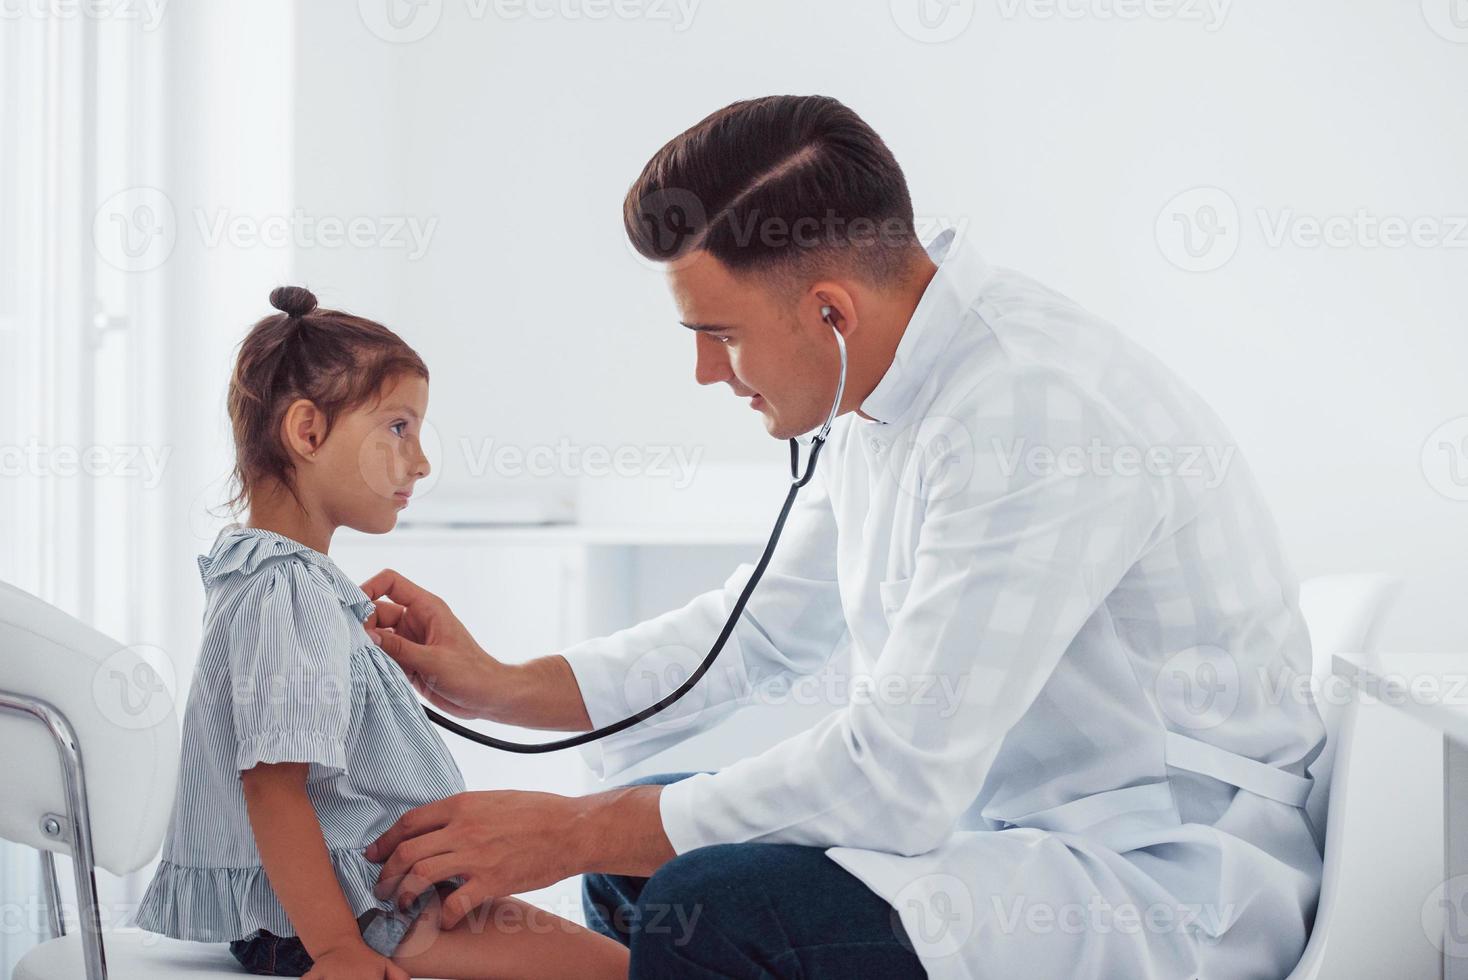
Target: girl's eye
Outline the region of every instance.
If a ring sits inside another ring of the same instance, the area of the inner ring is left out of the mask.
[[[408,423],[401,420],[390,424],[390,430],[400,437],[405,434],[403,430],[405,430]]]

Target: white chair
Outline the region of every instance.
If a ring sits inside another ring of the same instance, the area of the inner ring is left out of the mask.
[[[17,980],[101,980],[109,976],[151,978],[238,975],[238,967],[223,946],[173,942],[135,929],[101,930],[94,865],[120,875],[141,869],[157,855],[172,807],[179,749],[178,721],[172,697],[145,657],[19,589],[0,582],[0,780],[7,789],[0,801],[0,837],[40,850],[50,939],[25,954],[12,975]],[[71,856],[77,902],[77,931],[66,935],[53,852]]]
[[[1324,837],[1322,887],[1310,937],[1300,961],[1287,980],[1315,980],[1320,977],[1335,909],[1339,901],[1346,808],[1344,804],[1350,780],[1350,765],[1356,724],[1357,704],[1355,697],[1322,696],[1317,701],[1327,732],[1326,746],[1309,769],[1315,783],[1305,805],[1311,823]],[[1401,587],[1399,580],[1379,575],[1335,575],[1310,579],[1301,584],[1300,604],[1310,632],[1313,651],[1312,671],[1315,691],[1339,695],[1343,684],[1331,679],[1335,653],[1374,653],[1380,628]]]

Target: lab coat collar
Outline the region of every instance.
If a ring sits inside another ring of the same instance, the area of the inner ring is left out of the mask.
[[[946,228],[924,247],[938,268],[904,330],[892,363],[876,387],[861,404],[861,411],[873,421],[857,416],[857,422],[871,425],[896,423],[906,414],[923,382],[927,378],[959,326],[964,312],[969,308],[993,270],[955,228]]]

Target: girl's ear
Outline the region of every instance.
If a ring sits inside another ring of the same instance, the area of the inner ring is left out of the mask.
[[[289,405],[282,419],[281,438],[289,456],[309,459],[315,456],[325,438],[326,427],[323,414],[309,399],[298,399]]]

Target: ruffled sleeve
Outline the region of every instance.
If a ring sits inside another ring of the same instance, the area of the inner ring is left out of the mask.
[[[227,631],[230,690],[236,745],[235,767],[242,772],[262,763],[311,763],[310,779],[345,772],[345,742],[351,719],[351,627],[335,589],[310,563],[293,555],[261,563],[235,609]]]

